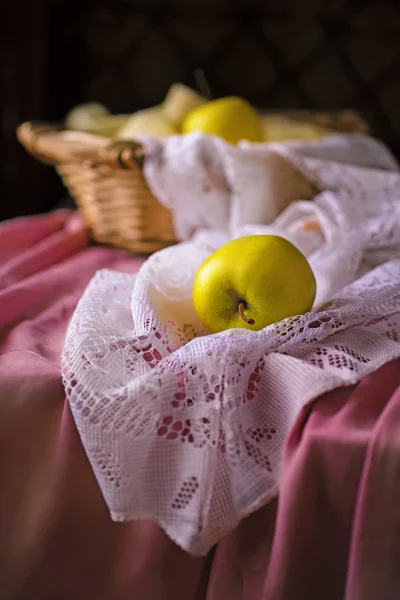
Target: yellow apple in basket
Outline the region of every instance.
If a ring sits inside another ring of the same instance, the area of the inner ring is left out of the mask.
[[[232,240],[209,257],[200,268],[195,278],[193,294],[194,307],[201,321],[213,334],[231,328],[243,328],[258,330],[288,317],[306,313],[312,308],[316,294],[316,280],[307,259],[292,243],[281,237],[273,235],[252,235]]]
[[[182,133],[188,133],[199,131],[209,135],[213,135],[218,136],[233,144],[237,143],[241,140],[245,140],[257,142],[263,140],[263,132],[261,119],[256,110],[246,101],[238,97],[228,97],[210,101],[196,108],[187,115],[183,123],[182,128]]]

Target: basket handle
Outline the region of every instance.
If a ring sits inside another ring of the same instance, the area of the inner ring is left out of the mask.
[[[111,167],[127,169],[142,167],[145,157],[144,147],[139,142],[132,140],[120,140],[112,141],[108,138],[82,132],[66,130],[61,126],[35,122],[25,122],[17,128],[17,137],[24,147],[35,157],[46,164],[54,164],[62,162],[87,162],[93,165],[107,165]]]
[[[86,159],[95,164],[105,164],[114,167],[125,169],[137,168],[138,166],[142,169],[146,156],[145,151],[142,145],[138,142],[134,140],[118,140],[110,142],[105,147],[100,149],[90,157]]]

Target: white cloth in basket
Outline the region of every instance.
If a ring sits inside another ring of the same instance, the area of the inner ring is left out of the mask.
[[[103,270],[93,278],[78,306],[68,332],[63,355],[63,377],[70,404],[84,446],[113,519],[151,519],[159,523],[175,542],[195,555],[204,553],[243,518],[277,494],[284,442],[302,406],[338,385],[351,385],[386,362],[400,356],[400,176],[394,159],[382,145],[372,139],[355,136],[338,136],[319,143],[229,147],[221,142],[194,135],[151,144],[146,174],[155,192],[174,212],[177,233],[186,241],[151,256],[136,277]],[[237,330],[209,336],[195,315],[191,298],[194,276],[202,261],[217,247],[232,237],[251,232],[275,232],[292,240],[308,257],[317,277],[318,291],[314,312],[277,323],[259,332]],[[266,177],[262,157],[273,150],[295,167],[318,192],[313,203],[301,199],[288,207],[271,225],[260,221],[262,196],[256,182]],[[308,231],[301,227],[303,220],[315,218],[322,231]]]

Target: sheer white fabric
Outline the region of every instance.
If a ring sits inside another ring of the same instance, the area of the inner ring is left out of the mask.
[[[283,444],[302,406],[334,387],[352,384],[400,354],[400,174],[390,153],[374,139],[340,135],[320,143],[230,147],[219,141],[194,135],[151,144],[146,174],[155,192],[173,209],[178,232],[185,241],[148,258],[136,277],[110,271],[100,271],[91,282],[79,304],[68,331],[63,357],[64,383],[79,433],[113,519],[151,519],[159,523],[173,540],[188,551],[202,555],[244,517],[278,493]],[[209,336],[195,315],[191,297],[194,277],[202,261],[229,238],[249,233],[275,232],[292,240],[308,257],[317,278],[318,294],[313,312],[282,321],[259,332],[236,330]],[[313,202],[297,199],[270,224],[251,219],[262,212],[255,202],[246,202],[247,195],[257,190],[256,171],[270,168],[261,158],[274,153],[291,166],[282,173],[296,172],[293,189],[318,190]],[[240,202],[247,217],[240,223]],[[233,167],[242,153],[241,169]],[[209,154],[204,163],[204,146]]]

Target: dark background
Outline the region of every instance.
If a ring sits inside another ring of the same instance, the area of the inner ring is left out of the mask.
[[[75,104],[88,100],[103,101],[111,111],[129,112],[161,101],[171,83],[178,80],[193,86],[193,70],[200,65],[204,69],[215,97],[232,94],[244,96],[258,106],[275,108],[328,109],[357,108],[369,122],[375,134],[383,138],[400,156],[400,1],[318,0],[164,0],[112,0],[100,2],[68,0],[3,0],[0,21],[0,142],[1,154],[0,199],[0,219],[52,209],[66,194],[53,170],[36,163],[15,141],[15,129],[21,121],[35,119],[57,121]]]

